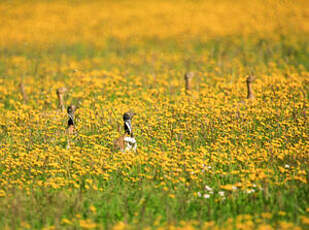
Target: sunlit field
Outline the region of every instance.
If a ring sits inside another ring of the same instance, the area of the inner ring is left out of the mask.
[[[309,62],[309,1],[275,0],[213,0],[93,1],[37,1],[4,1],[0,2],[0,229],[236,229],[309,229],[309,128],[308,124]],[[113,146],[114,140],[124,134],[122,114],[129,111],[136,113],[132,120],[132,128],[137,144],[137,151],[118,152]],[[74,116],[75,130],[71,134],[68,130],[68,115],[66,109],[71,104],[77,106]],[[185,88],[185,74],[192,77]],[[61,103],[56,92],[64,91]]]

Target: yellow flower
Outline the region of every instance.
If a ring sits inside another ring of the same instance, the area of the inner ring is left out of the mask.
[[[279,214],[281,216],[285,216],[286,214],[287,213],[283,211],[279,211],[278,215]]]
[[[5,197],[6,196],[6,192],[4,190],[0,190],[0,197]]]
[[[87,219],[85,220],[80,220],[79,223],[80,227],[84,228],[85,229],[92,229],[97,227],[97,226],[96,224],[92,222],[92,220]]]
[[[272,214],[267,212],[265,212],[261,214],[262,217],[266,219],[270,219],[272,216]]]
[[[273,230],[273,228],[269,225],[260,225],[258,228],[258,230]]]
[[[126,229],[126,225],[122,222],[119,222],[111,228],[114,230],[122,230]]]
[[[230,191],[236,190],[234,189],[236,188],[237,190],[236,186],[233,186],[232,184],[229,184],[225,185],[221,185],[220,187],[225,190]]]
[[[26,229],[30,229],[31,227],[27,222],[23,222],[22,220],[21,225],[21,227]]]
[[[91,205],[89,208],[92,213],[93,211],[94,215],[96,213],[96,209],[95,206]]]
[[[62,224],[72,224],[72,222],[66,218],[63,218],[61,221]]]
[[[301,216],[301,220],[303,224],[308,225],[309,225],[309,217],[303,216]]]
[[[175,198],[175,195],[173,194],[169,194],[168,196],[173,199]]]

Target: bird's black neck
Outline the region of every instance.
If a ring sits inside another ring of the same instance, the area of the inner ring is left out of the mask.
[[[128,120],[124,120],[124,127],[125,133],[131,136],[132,138],[133,136],[133,134],[132,130],[131,121],[129,118]]]
[[[68,122],[68,126],[74,125],[73,126],[75,125],[74,119],[74,115],[70,114],[68,114],[69,117]]]

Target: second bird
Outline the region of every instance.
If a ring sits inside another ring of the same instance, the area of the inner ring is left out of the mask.
[[[137,146],[137,144],[133,134],[132,127],[132,119],[135,114],[136,113],[131,112],[127,112],[123,114],[124,128],[125,134],[114,141],[114,146],[116,150],[119,150],[123,152],[129,151],[133,151],[136,152]]]

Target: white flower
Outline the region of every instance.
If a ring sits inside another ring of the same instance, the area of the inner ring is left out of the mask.
[[[256,191],[253,189],[248,189],[247,192],[248,194],[253,193]]]
[[[208,194],[204,194],[203,198],[204,197],[206,199],[210,198],[210,195]]]
[[[253,184],[252,187],[257,187],[257,185],[255,184]]]
[[[203,195],[199,192],[197,192],[198,197],[201,197]]]
[[[286,164],[285,167],[286,168],[290,168],[290,165]]]
[[[205,188],[205,190],[210,191],[214,190],[210,187],[206,185]]]
[[[205,169],[209,169],[209,171],[212,167],[211,166],[207,166],[203,164],[202,167],[203,167],[202,171],[204,174],[205,170]]]
[[[221,196],[224,196],[225,194],[225,192],[224,191],[220,191],[217,193]]]

